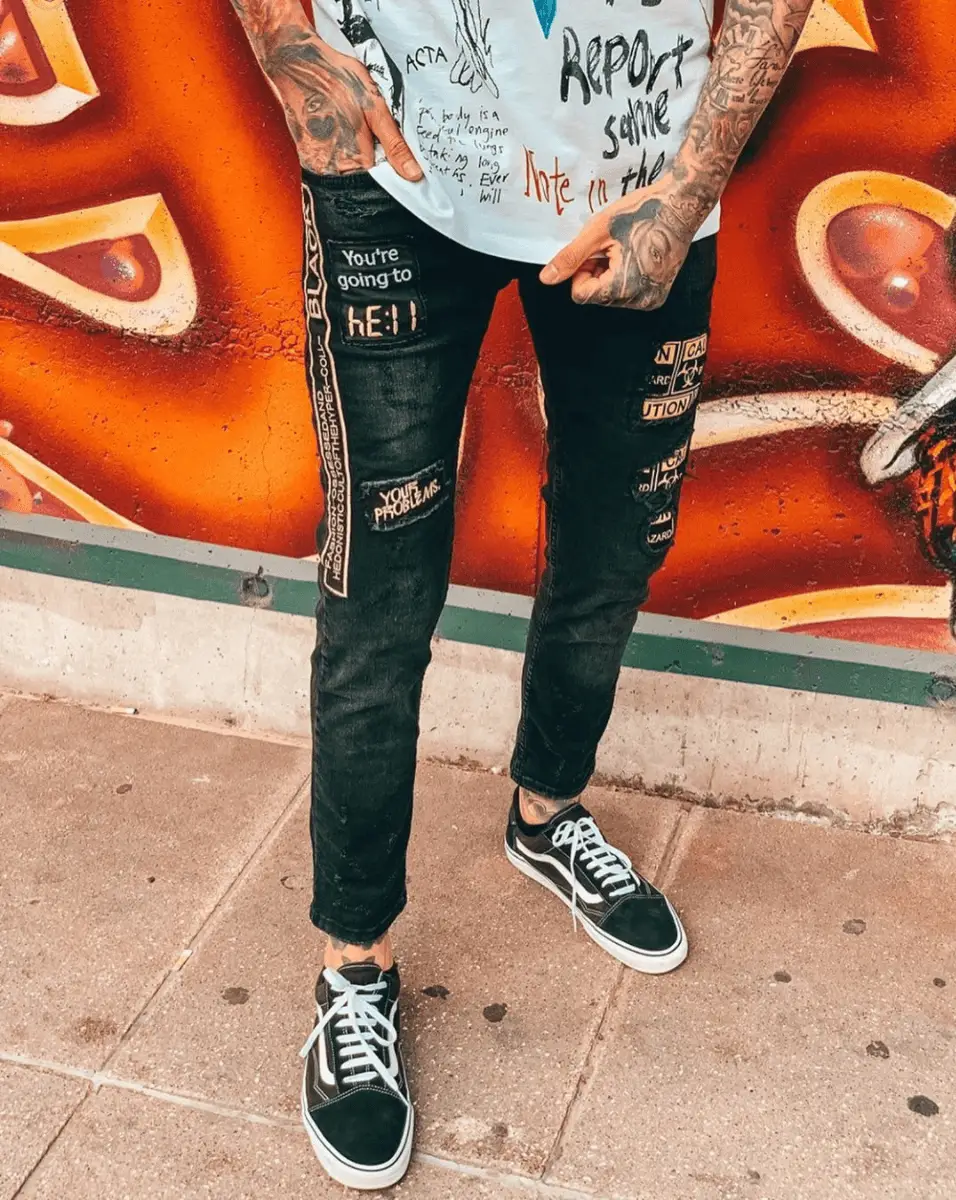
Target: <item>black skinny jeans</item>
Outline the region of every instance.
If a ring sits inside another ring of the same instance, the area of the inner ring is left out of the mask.
[[[457,461],[467,393],[496,296],[516,278],[542,370],[548,430],[547,563],[534,605],[523,675],[522,712],[511,769],[515,782],[547,797],[570,800],[585,787],[594,769],[596,748],[609,718],[625,646],[649,583],[674,539],[679,496],[704,366],[716,261],[715,238],[696,242],[666,304],[654,313],[576,306],[567,285],[548,289],[537,281],[538,268],[469,251],[416,219],[367,176],[306,177],[304,182],[307,367],[320,450],[326,507],[319,530],[320,594],[312,692],[314,738],[311,825],[314,862],[313,923],[339,939],[368,943],[384,934],[405,904],[405,853],[410,829],[422,681],[449,580]]]

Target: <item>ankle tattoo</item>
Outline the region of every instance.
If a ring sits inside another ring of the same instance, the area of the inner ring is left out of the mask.
[[[341,956],[342,965],[373,964],[377,961],[375,951],[385,939],[381,939],[368,943],[352,943],[330,936],[328,940],[330,948]],[[362,956],[355,951],[364,951],[369,952],[366,956]]]
[[[545,824],[558,813],[570,806],[571,802],[544,798],[529,792],[522,788],[520,792],[520,805],[524,819],[531,824]]]

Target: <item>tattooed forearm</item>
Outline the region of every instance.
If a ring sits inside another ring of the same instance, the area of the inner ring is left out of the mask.
[[[334,51],[319,38],[306,19],[299,0],[230,0],[245,30],[261,66],[285,110],[286,117],[304,164],[316,173],[343,173],[369,167],[374,160],[374,142],[367,118],[381,98],[358,61]]]
[[[646,309],[659,308],[665,301],[696,233],[716,204],[747,141],[784,75],[814,0],[727,0],[723,26],[710,70],[684,142],[670,171],[632,203],[619,203],[609,221],[608,269],[592,283],[579,283],[576,297],[583,302]]]
[[[781,82],[807,20],[814,0],[728,0],[721,32],[710,71],[684,143],[674,165],[674,176],[681,185],[680,208],[674,204],[675,215],[697,228],[716,204],[748,139]]]

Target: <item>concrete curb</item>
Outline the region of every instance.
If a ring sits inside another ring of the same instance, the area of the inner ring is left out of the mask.
[[[717,807],[774,811],[897,835],[949,838],[956,829],[956,713],[949,707],[930,708],[629,668],[623,674],[614,715],[597,764],[601,781]],[[308,738],[308,662],[313,640],[313,622],[307,617],[0,568],[0,688],[227,728],[253,737]],[[437,639],[423,707],[421,751],[425,756],[505,773],[518,714],[520,654],[492,647]]]

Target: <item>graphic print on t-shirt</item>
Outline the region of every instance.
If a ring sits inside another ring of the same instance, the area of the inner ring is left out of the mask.
[[[400,127],[404,124],[404,81],[401,73],[376,36],[368,18],[357,9],[352,0],[327,0],[339,27],[371,75]]]
[[[557,6],[557,0],[534,0],[534,4],[538,19],[545,37],[548,37],[556,14]]]
[[[491,72],[492,52],[488,38],[489,20],[483,18],[480,0],[452,0],[456,22],[455,39],[459,52],[450,72],[450,81],[464,86],[474,93],[485,86],[494,98],[498,98],[499,91]]]
[[[708,71],[713,0],[443,0],[314,0],[320,34],[333,28],[336,46],[345,38],[384,92],[426,177],[419,185],[401,179],[386,162],[373,168],[373,178],[416,215],[445,234],[477,250],[531,262],[543,262],[575,236],[594,212],[661,179],[681,144]],[[715,232],[716,213],[697,236]]]

